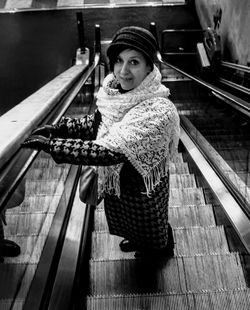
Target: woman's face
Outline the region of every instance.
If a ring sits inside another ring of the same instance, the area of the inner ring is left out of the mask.
[[[151,67],[147,63],[145,58],[143,54],[138,51],[130,49],[126,49],[119,54],[114,64],[114,74],[121,85],[122,89],[126,90],[130,90],[137,87],[141,83],[151,70]]]

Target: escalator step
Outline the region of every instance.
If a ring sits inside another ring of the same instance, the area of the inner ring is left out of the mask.
[[[43,168],[34,168],[30,170],[29,171],[26,175],[26,179],[31,180],[59,180],[62,178],[64,181],[66,178],[68,173],[68,169],[63,167],[58,167],[53,167],[53,169]]]
[[[177,206],[173,207],[169,206],[169,220],[173,228],[174,227],[180,227],[203,226],[215,226],[215,219],[212,205],[205,205],[195,206],[197,205]],[[103,205],[99,205],[95,213],[95,218],[94,231],[108,231],[108,227],[104,212]]]
[[[38,195],[26,196],[24,200],[19,206],[14,208],[15,209],[7,209],[6,212],[7,217],[16,214],[29,213],[27,214],[34,213],[44,213],[49,212],[53,213],[55,212],[59,202],[61,195],[57,195],[53,194],[54,195]]]
[[[185,162],[181,163],[170,163],[169,170],[170,170],[170,174],[175,174],[173,173],[180,174],[188,174],[189,172],[188,164]]]
[[[194,188],[196,187],[196,183],[195,176],[192,174],[170,174],[170,184],[171,188]]]
[[[222,253],[229,253],[228,245],[223,226],[215,226],[213,227],[200,227],[178,228],[174,228],[173,232],[175,243],[175,253],[177,256],[205,254]],[[117,236],[110,235],[108,231],[101,231],[92,233],[92,251],[91,255],[92,259],[97,260],[115,260],[129,258],[133,257],[135,253],[125,253],[120,250],[119,243],[123,239]]]
[[[44,222],[46,217],[51,217],[50,224],[52,220],[54,215],[54,211],[53,213],[30,213],[12,214],[8,214],[6,219],[8,224],[5,230],[5,237],[8,238],[12,236],[31,235],[38,235]],[[51,227],[48,227],[48,231],[49,229]]]
[[[205,203],[204,196],[203,192],[201,188],[182,188],[178,189],[174,188],[170,190],[169,201],[169,205],[175,206],[186,205],[204,205]]]
[[[26,198],[27,196],[42,195],[58,195],[62,193],[64,188],[64,182],[59,180],[52,180],[36,181],[32,181],[26,180]]]
[[[108,260],[90,260],[90,295],[117,294],[138,294],[151,293],[174,292],[180,293],[193,291],[194,292],[231,289],[238,288],[246,288],[246,284],[238,253],[232,253],[228,254],[223,254],[188,256],[181,256],[170,258],[158,258],[130,259]]]
[[[155,294],[131,295],[107,296],[87,297],[87,310],[129,310],[136,309],[140,310],[144,309],[151,310],[162,310],[169,309],[190,310],[188,298],[185,294],[169,293],[171,294]]]
[[[180,256],[189,255],[207,254],[216,253],[229,253],[229,250],[227,240],[223,226],[211,226],[209,227],[199,227],[177,228],[174,229],[175,249],[176,255],[182,255]]]
[[[205,227],[210,226],[215,226],[215,219],[212,205],[207,204],[205,205],[201,205],[197,206],[195,205],[191,205],[175,207],[169,207],[169,220],[171,223],[172,227],[180,227],[203,226]]]
[[[183,158],[182,153],[177,153],[174,159],[174,163],[183,163]]]
[[[205,292],[195,293],[191,292],[187,293],[170,293],[135,295],[103,296],[88,297],[87,302],[87,310],[129,310],[134,309],[163,310],[167,309],[190,310],[199,310],[222,309],[233,310],[237,309],[246,310],[250,309],[250,289],[233,289],[231,290],[221,290],[210,292]]]

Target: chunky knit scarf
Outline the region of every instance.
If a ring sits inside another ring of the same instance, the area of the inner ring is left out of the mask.
[[[168,99],[169,91],[165,86],[161,84],[161,74],[155,65],[153,70],[142,82],[138,87],[128,92],[121,94],[117,88],[117,81],[113,74],[109,74],[104,80],[103,86],[99,91],[97,95],[97,106],[102,115],[102,122],[99,129],[96,141],[97,144],[118,152],[125,154],[127,158],[134,167],[142,176],[146,187],[146,194],[149,195],[159,183],[162,177],[168,173],[169,161],[176,155],[179,137],[179,117],[176,109],[172,102]],[[120,172],[123,164],[116,165],[98,168],[99,181],[98,184],[100,193],[115,193],[119,198],[120,194]]]

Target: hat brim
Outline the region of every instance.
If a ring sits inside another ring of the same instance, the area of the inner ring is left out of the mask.
[[[116,43],[111,43],[107,50],[107,55],[110,61],[113,62],[115,61],[117,57],[122,51],[126,49],[130,49],[138,51],[144,56],[149,63],[153,63],[154,61],[149,54],[148,55],[146,51],[141,48],[132,44],[128,43],[124,43],[118,42]]]

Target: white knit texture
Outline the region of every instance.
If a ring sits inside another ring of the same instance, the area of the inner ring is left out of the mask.
[[[102,115],[102,123],[99,129],[96,141],[97,144],[118,152],[125,154],[127,158],[134,167],[143,177],[146,189],[147,196],[168,172],[169,162],[176,154],[179,140],[179,117],[176,108],[172,102],[168,99],[169,91],[165,86],[161,84],[161,74],[155,65],[154,70],[146,77],[138,87],[124,94],[120,94],[116,88],[117,82],[113,74],[108,75],[104,81],[103,88],[100,89],[97,95],[97,106]],[[98,168],[99,174],[99,186],[100,192],[107,192],[112,193],[114,189],[116,195],[120,196],[119,174],[123,164],[111,166]]]

